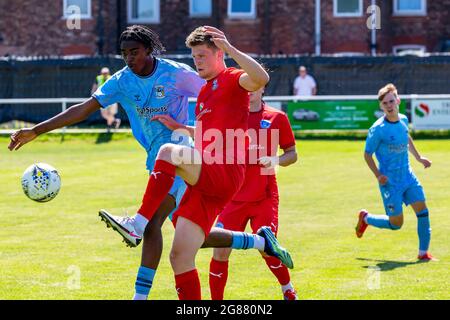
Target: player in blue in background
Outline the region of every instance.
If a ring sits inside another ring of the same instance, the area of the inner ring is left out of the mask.
[[[151,172],[158,152],[162,145],[168,143],[189,144],[187,137],[173,142],[171,130],[158,121],[151,121],[155,115],[168,115],[186,125],[188,121],[188,96],[196,97],[205,81],[189,66],[166,59],[157,58],[153,56],[165,50],[157,34],[147,27],[135,25],[129,27],[121,34],[120,45],[122,56],[127,66],[115,74],[85,102],[75,105],[52,118],[29,128],[24,128],[13,133],[8,147],[11,151],[17,150],[40,135],[58,128],[75,124],[84,120],[96,111],[117,102],[121,104],[128,116],[133,134],[137,140],[147,152],[146,168]],[[135,283],[135,300],[147,300],[161,256],[163,244],[161,228],[165,220],[178,204],[186,188],[184,181],[177,176],[171,189],[150,221],[138,221],[137,226],[144,225],[143,230],[136,230],[136,234],[126,232],[121,226],[129,223],[130,217],[120,217],[111,215],[105,210],[100,210],[99,214],[105,222],[119,232],[129,246],[137,246],[144,239],[140,266]],[[232,247],[236,249],[257,249],[269,255],[274,255],[273,247],[279,244],[269,239],[263,239],[252,246],[244,245],[245,241],[237,241],[237,239],[252,237],[244,233],[235,233],[214,227],[202,247]],[[146,219],[137,214],[138,219]]]
[[[428,251],[431,237],[429,214],[425,201],[425,197],[422,186],[412,171],[409,160],[408,149],[413,154],[416,160],[426,168],[431,167],[431,161],[419,154],[409,133],[407,116],[399,113],[400,100],[396,88],[393,84],[389,84],[379,90],[378,98],[385,115],[376,121],[369,130],[366,142],[364,158],[371,170],[377,178],[385,209],[387,215],[373,215],[364,210],[360,210],[356,231],[357,238],[361,238],[368,225],[383,229],[398,230],[403,226],[403,213],[402,204],[411,205],[415,212],[418,220],[419,251],[418,259],[422,261],[434,260],[432,256]],[[379,164],[378,169],[373,157],[374,152]]]

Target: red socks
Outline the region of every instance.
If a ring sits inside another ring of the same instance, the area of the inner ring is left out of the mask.
[[[228,261],[218,261],[211,258],[210,267],[209,282],[211,294],[211,300],[223,300],[225,286],[227,281],[228,273]]]
[[[275,276],[278,280],[281,286],[282,285],[287,285],[290,281],[290,275],[288,270],[286,266],[282,264],[280,260],[274,257],[264,257],[264,259],[270,270]]]
[[[201,289],[199,277],[196,269],[189,271],[175,276],[176,288],[179,300],[201,300]]]
[[[160,205],[163,200],[170,190],[173,184],[175,177],[176,166],[170,163],[163,160],[156,160],[153,171],[151,173],[143,199],[142,204],[138,212],[140,214],[150,221],[152,217]]]

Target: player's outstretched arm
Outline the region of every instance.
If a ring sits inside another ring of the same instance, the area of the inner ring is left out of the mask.
[[[71,107],[52,118],[38,124],[31,128],[25,128],[14,132],[10,138],[10,142],[8,147],[10,151],[17,150],[21,148],[25,144],[33,140],[39,135],[53,130],[59,128],[77,123],[83,121],[91,114],[101,107],[97,100],[92,97],[84,102]]]
[[[269,75],[259,63],[249,56],[231,45],[222,31],[216,28],[209,26],[205,26],[205,32],[212,37],[213,41],[218,48],[230,56],[245,72],[239,79],[239,84],[245,89],[251,92],[257,90],[266,85],[269,81]]]
[[[409,141],[409,150],[413,155],[417,161],[423,164],[424,168],[427,168],[431,166],[432,163],[433,162],[428,159],[424,157],[421,156],[415,146],[413,140],[411,136],[410,135],[408,139]]]

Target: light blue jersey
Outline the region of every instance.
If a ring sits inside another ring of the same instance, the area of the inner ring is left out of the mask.
[[[371,154],[375,153],[377,159],[379,163],[379,170],[383,173],[402,168],[409,167],[408,146],[409,131],[408,126],[408,120],[406,116],[402,114],[399,114],[400,121],[395,122],[391,122],[385,117],[378,119],[369,130],[366,141],[366,145],[365,149],[366,153]]]
[[[114,103],[120,103],[126,112],[132,129],[133,135],[147,152],[146,166],[149,171],[153,170],[154,163],[158,152],[161,146],[166,143],[188,144],[190,139],[186,138],[176,141],[171,140],[172,132],[158,121],[150,121],[156,115],[167,114],[180,123],[188,124],[188,97],[197,97],[199,91],[205,82],[192,68],[187,65],[166,59],[155,58],[155,69],[149,76],[143,77],[136,75],[127,67],[117,72],[92,95],[104,109]],[[178,176],[173,189],[181,182]]]
[[[397,215],[402,213],[402,202],[407,205],[419,201],[425,201],[425,197],[422,187],[413,172],[410,166],[408,151],[409,147],[409,137],[408,120],[405,115],[399,114],[399,121],[395,122],[391,122],[385,117],[378,119],[369,130],[365,147],[365,152],[371,155],[374,153],[379,163],[379,169],[380,173],[388,177],[388,184],[379,187],[382,196],[387,215]]]

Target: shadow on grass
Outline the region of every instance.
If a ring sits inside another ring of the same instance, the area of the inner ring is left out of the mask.
[[[382,271],[390,271],[395,269],[417,264],[426,263],[426,261],[421,261],[419,260],[412,262],[395,261],[383,260],[370,259],[362,258],[356,258],[357,260],[370,262],[373,263],[377,263],[374,265],[373,264],[369,265],[363,266],[365,269],[372,268],[375,266],[379,268]]]
[[[109,132],[105,132],[107,133],[102,133],[98,134],[97,139],[95,143],[98,144],[111,142],[112,138],[113,133]]]

